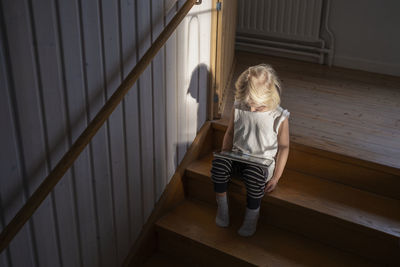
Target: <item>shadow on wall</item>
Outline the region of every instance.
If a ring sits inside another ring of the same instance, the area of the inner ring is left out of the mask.
[[[179,129],[181,138],[178,140],[177,149],[182,155],[188,149],[195,137],[198,131],[204,123],[206,121],[207,109],[208,92],[204,92],[204,90],[208,90],[209,74],[210,76],[207,65],[203,64],[199,64],[192,72],[189,84],[185,96],[185,104],[181,112],[183,113],[181,119],[185,122],[178,124],[180,127]],[[178,156],[179,161],[178,166],[183,157],[183,155]],[[201,85],[207,83],[204,87]]]

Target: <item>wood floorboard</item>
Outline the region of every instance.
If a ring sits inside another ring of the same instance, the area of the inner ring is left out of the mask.
[[[277,72],[283,84],[282,107],[286,108],[291,112],[290,123],[291,140],[306,145],[350,156],[397,168],[400,168],[400,77],[367,72],[337,67],[332,67],[282,58],[236,51],[237,62],[236,67],[226,99],[225,108],[222,114],[223,119],[228,119],[234,100],[234,84],[241,72],[250,66],[263,62],[272,65]]]

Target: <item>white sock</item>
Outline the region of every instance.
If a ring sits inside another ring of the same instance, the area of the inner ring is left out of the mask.
[[[217,195],[216,198],[216,200],[218,205],[216,218],[215,220],[217,225],[221,227],[225,227],[229,226],[229,212],[228,203],[227,194],[222,195],[224,196]]]
[[[250,236],[254,234],[256,230],[258,218],[259,218],[260,207],[259,207],[256,209],[250,209],[247,207],[246,206],[246,211],[243,223],[240,229],[238,230],[238,234],[242,236],[246,236],[246,237]]]

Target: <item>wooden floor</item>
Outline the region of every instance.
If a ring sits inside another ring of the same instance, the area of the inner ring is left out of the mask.
[[[236,51],[237,63],[231,84],[224,105],[223,118],[226,120],[233,104],[234,83],[241,72],[250,66],[262,63],[271,64],[277,72],[283,84],[282,106],[291,112],[290,121],[290,129],[291,141],[393,167],[400,168],[400,77],[389,76],[361,71],[321,65],[305,62]]]

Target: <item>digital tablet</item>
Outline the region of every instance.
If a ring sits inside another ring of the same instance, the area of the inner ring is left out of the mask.
[[[262,168],[267,168],[272,164],[273,160],[269,159],[262,158],[250,156],[251,155],[244,154],[240,152],[228,151],[221,151],[219,152],[213,152],[214,157],[219,157],[241,162],[258,166]]]

